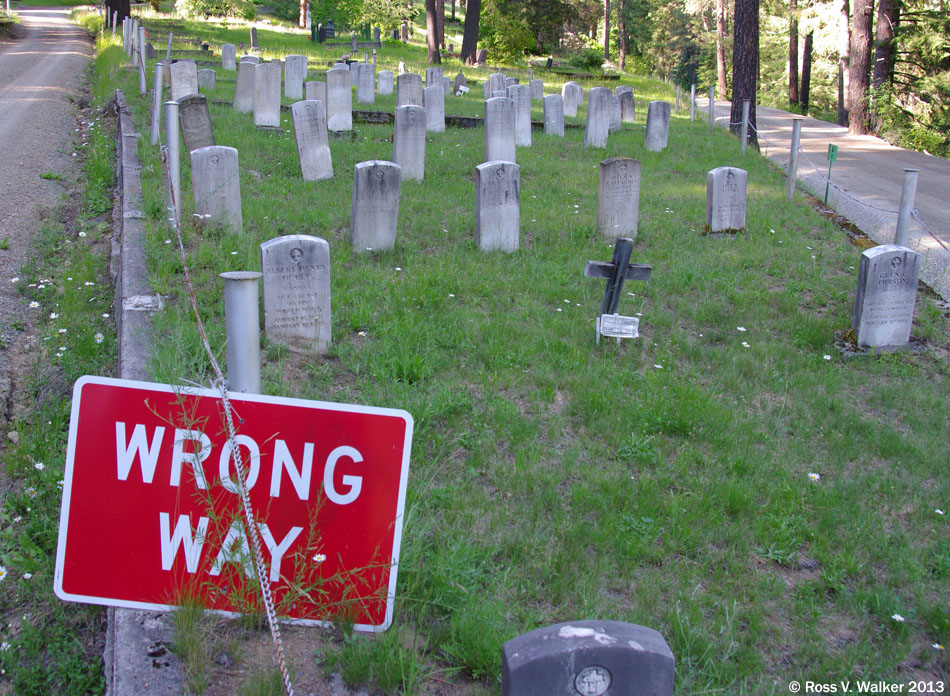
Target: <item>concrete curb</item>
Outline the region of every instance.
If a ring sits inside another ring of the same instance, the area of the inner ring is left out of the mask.
[[[119,376],[123,379],[148,380],[151,338],[151,313],[161,308],[161,297],[150,293],[143,244],[145,234],[141,180],[141,166],[136,151],[140,134],[136,132],[129,108],[123,93],[116,90],[115,105],[119,120],[117,176],[121,198],[114,235],[119,241],[113,244],[113,266],[117,268],[115,305],[119,350]],[[168,649],[174,636],[170,613],[115,608],[109,610],[104,663],[107,696],[178,696],[183,693],[181,667],[176,656]]]

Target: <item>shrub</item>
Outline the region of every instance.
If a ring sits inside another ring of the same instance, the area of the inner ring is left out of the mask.
[[[586,48],[577,51],[568,56],[565,62],[570,66],[587,70],[592,71],[600,70],[604,60],[602,49]]]
[[[176,0],[175,5],[176,11],[183,16],[195,18],[213,16],[225,16],[240,17],[246,19],[253,19],[256,13],[256,8],[252,0]]]

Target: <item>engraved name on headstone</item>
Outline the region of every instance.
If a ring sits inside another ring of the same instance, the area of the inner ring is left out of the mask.
[[[512,252],[519,248],[520,211],[520,167],[513,162],[489,161],[476,166],[476,238],[479,249],[486,251],[498,250]]]
[[[216,144],[206,96],[202,94],[191,94],[179,100],[179,124],[186,152]]]
[[[613,157],[600,162],[598,206],[598,230],[605,239],[614,239],[621,237],[636,239],[638,222],[641,170],[641,165],[638,160],[624,157]]]
[[[747,171],[732,167],[720,167],[707,172],[706,232],[734,232],[745,228],[746,209]]]
[[[180,99],[190,94],[195,94],[199,93],[197,71],[196,63],[192,60],[180,60],[171,64],[170,68],[171,82],[171,93],[173,101],[180,101]]]
[[[238,157],[238,151],[232,147],[214,145],[190,151],[195,216],[201,225],[208,226],[223,226],[239,232],[242,226],[242,217]]]
[[[861,256],[852,324],[860,347],[873,347],[876,351],[886,352],[906,348],[909,342],[916,300],[921,254],[903,246],[893,245],[881,245],[864,251]]]
[[[405,73],[397,76],[396,80],[397,106],[423,105],[423,93],[422,76],[412,73]]]

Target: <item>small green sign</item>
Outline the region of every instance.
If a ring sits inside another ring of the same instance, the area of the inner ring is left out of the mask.
[[[836,161],[837,157],[838,150],[838,146],[833,144],[829,144],[827,158],[830,163]]]

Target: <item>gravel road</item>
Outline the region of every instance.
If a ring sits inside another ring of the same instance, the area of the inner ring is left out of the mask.
[[[0,248],[0,321],[0,378],[0,422],[6,421],[10,414],[17,373],[34,317],[10,279],[17,276],[28,257],[31,239],[40,227],[44,215],[61,201],[78,175],[78,166],[72,156],[77,104],[82,103],[82,75],[93,54],[92,41],[87,32],[67,19],[67,8],[18,7],[17,12],[22,23],[13,36],[0,42]],[[27,331],[12,330],[11,323],[15,320],[26,323]],[[56,174],[61,178],[41,179],[43,173]]]

